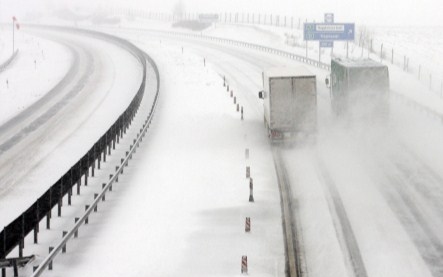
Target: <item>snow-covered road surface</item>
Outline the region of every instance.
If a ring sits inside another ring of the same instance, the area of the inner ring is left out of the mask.
[[[359,122],[356,126],[344,124],[331,117],[327,91],[322,84],[324,73],[318,74],[319,100],[319,133],[317,147],[300,147],[284,151],[294,187],[301,186],[301,190],[294,189],[294,196],[299,204],[297,211],[302,219],[301,227],[307,266],[308,276],[346,276],[350,265],[343,255],[343,244],[339,241],[335,224],[330,214],[331,197],[318,166],[317,156],[323,161],[337,187],[338,195],[342,200],[369,276],[438,276],[440,264],[429,262],[432,255],[421,250],[426,243],[417,245],[418,238],[401,222],[402,216],[392,205],[380,186],[379,175],[395,174],[382,166],[385,159],[405,160],[397,155],[404,150],[394,147],[402,140],[431,168],[438,168],[441,163],[441,158],[435,159],[435,153],[442,153],[442,148],[436,143],[419,147],[420,141],[437,141],[441,136],[437,130],[442,128],[438,121],[409,109],[393,97],[390,123],[385,126],[371,126],[371,122]],[[177,49],[184,45],[185,51],[190,48],[203,57],[221,74],[226,75],[234,88],[240,88],[242,95],[239,100],[259,102],[253,98],[260,88],[260,75],[262,67],[278,64],[289,64],[293,62],[246,49],[225,47],[201,41],[174,42]],[[434,211],[423,218],[434,230],[440,224],[432,213],[439,213],[440,208],[427,202],[427,209]],[[360,159],[382,165],[374,174],[368,171],[366,164],[358,165]],[[392,83],[393,89],[404,89],[400,79],[394,79]],[[426,186],[434,187],[438,186],[435,180],[427,180]],[[386,186],[401,186],[404,184],[387,182]],[[413,221],[414,228],[421,226],[420,221]],[[409,191],[410,197],[416,197],[417,191]],[[371,151],[360,153],[354,149],[366,149]],[[415,139],[425,133],[427,138]],[[426,209],[418,211],[426,215]],[[260,105],[256,114],[260,116]],[[441,256],[441,251],[437,249],[437,253]],[[316,74],[319,70],[312,69]],[[163,37],[162,41],[169,40]]]
[[[281,226],[279,197],[269,145],[265,136],[257,137],[253,135],[261,129],[261,123],[248,117],[248,110],[245,104],[247,120],[241,121],[221,78],[208,66],[204,67],[201,59],[190,53],[181,54],[180,48],[148,40],[143,43],[136,42],[139,47],[146,50],[158,63],[162,80],[159,106],[147,136],[137,153],[107,201],[99,210],[98,217],[90,219],[90,224],[83,229],[74,249],[56,259],[53,272],[47,272],[46,276],[118,276],[123,275],[182,276],[240,276],[241,255],[248,255],[249,273],[261,276],[284,276],[284,252]],[[250,165],[253,178],[255,203],[248,202],[249,190],[249,181],[245,176],[245,165]],[[245,219],[251,216],[252,230],[250,234],[245,233]],[[245,147],[250,149],[250,158],[245,160]]]
[[[84,34],[33,28],[29,28],[29,31],[70,45],[77,58],[72,70],[61,83],[22,114],[18,115],[7,123],[2,131],[0,143],[1,147],[0,174],[0,210],[5,211],[0,214],[0,224],[4,226],[26,209],[82,156],[115,120],[120,113],[125,109],[137,91],[140,84],[142,75],[141,66],[134,56],[119,46]]]

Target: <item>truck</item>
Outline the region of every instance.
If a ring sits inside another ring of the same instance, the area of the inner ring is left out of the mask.
[[[317,91],[316,76],[303,66],[296,67],[276,67],[270,68],[262,73],[263,86],[263,90],[259,92],[259,98],[263,99],[264,113],[264,121],[269,137],[272,142],[287,141],[293,141],[298,135],[302,136],[311,135],[316,131],[317,115]]]
[[[351,113],[351,112],[373,116],[375,114],[384,114],[388,113],[389,89],[389,72],[387,66],[370,59],[355,60],[335,58],[331,60],[331,71],[330,80],[326,78],[326,85],[330,87],[331,93],[331,103],[333,112],[337,115]]]

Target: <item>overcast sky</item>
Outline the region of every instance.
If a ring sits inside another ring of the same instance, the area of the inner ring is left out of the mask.
[[[324,12],[334,12],[336,22],[354,22],[358,24],[377,25],[401,25],[405,26],[414,25],[443,26],[443,0],[325,0],[182,0],[187,12],[219,12],[228,11],[283,14],[304,18],[311,20],[322,21]],[[2,21],[9,19],[12,15],[23,16],[30,11],[49,11],[54,8],[67,7],[78,10],[79,8],[94,9],[105,3],[108,7],[112,5],[136,7],[156,11],[172,11],[172,7],[180,0],[65,0],[0,0],[0,17]]]

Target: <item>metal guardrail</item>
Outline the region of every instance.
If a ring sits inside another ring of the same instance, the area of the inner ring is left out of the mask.
[[[160,78],[158,69],[153,59],[144,53],[144,58],[147,60],[154,70],[156,77],[157,85],[156,92],[150,112],[143,125],[143,127],[133,145],[131,145],[130,150],[118,168],[117,168],[115,173],[106,184],[100,194],[96,197],[94,201],[72,228],[71,230],[66,233],[59,244],[53,248],[53,249],[33,273],[32,277],[39,277],[53,261],[58,254],[63,250],[70,239],[77,233],[80,228],[87,220],[89,216],[96,208],[101,200],[103,200],[107,192],[112,188],[112,184],[118,180],[118,176],[123,173],[123,168],[128,165],[129,161],[139,145],[147,131],[152,120],[158,102],[160,83]]]
[[[165,34],[173,36],[185,37],[199,39],[203,39],[223,43],[239,46],[241,46],[265,52],[279,55],[285,57],[323,69],[330,71],[330,65],[325,63],[320,62],[316,60],[308,58],[292,53],[278,49],[257,44],[236,40],[204,35],[192,34],[180,32],[167,31],[163,31],[150,29],[146,29],[145,31],[156,33]]]
[[[67,232],[60,243],[56,246],[53,249],[34,272],[32,277],[36,277],[40,276],[55,258],[63,249],[71,238],[77,233],[80,228],[86,221],[91,213],[95,210],[99,203],[99,202],[103,200],[106,194],[111,188],[113,183],[117,180],[119,175],[123,173],[123,169],[128,163],[136,149],[139,145],[147,131],[152,120],[157,104],[159,93],[159,75],[157,67],[154,62],[154,61],[148,58],[156,73],[157,79],[157,89],[153,104],[150,112],[145,122],[141,131],[138,135],[133,145],[131,145],[130,150],[120,165],[117,169],[115,173],[104,187],[100,194],[96,197],[94,201],[72,228],[71,230]]]
[[[33,205],[5,227],[0,233],[0,259],[5,258],[15,247],[19,246],[20,257],[24,246],[24,238],[32,231],[37,234],[39,223],[46,216],[48,225],[51,215],[52,208],[58,205],[60,210],[62,198],[67,194],[70,197],[72,193],[72,189],[76,184],[79,189],[83,176],[86,184],[90,169],[95,167],[96,162],[100,165],[101,158],[105,161],[107,152],[110,154],[111,148],[119,138],[127,129],[131,123],[139,107],[144,94],[146,75],[146,60],[153,66],[158,78],[158,70],[153,60],[135,46],[127,41],[110,35],[98,32],[61,27],[45,27],[48,28],[63,31],[75,32],[110,41],[125,48],[140,61],[143,66],[143,78],[139,88],[133,99],[126,109],[101,137],[79,161],[75,164],[41,196],[37,200]],[[92,170],[92,175],[94,175],[94,170]]]

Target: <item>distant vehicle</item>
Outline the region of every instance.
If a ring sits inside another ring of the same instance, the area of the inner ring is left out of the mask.
[[[387,66],[369,59],[361,60],[339,59],[331,59],[331,71],[330,80],[326,78],[326,85],[331,87],[332,108],[336,115],[350,112],[363,112],[367,114],[388,113],[389,83],[389,72]]]
[[[316,76],[303,66],[297,67],[279,67],[271,68],[263,72],[263,90],[259,92],[259,98],[264,99],[264,121],[270,138],[272,142],[284,141],[293,139],[298,135],[309,135],[316,131],[317,115],[317,101]]]

